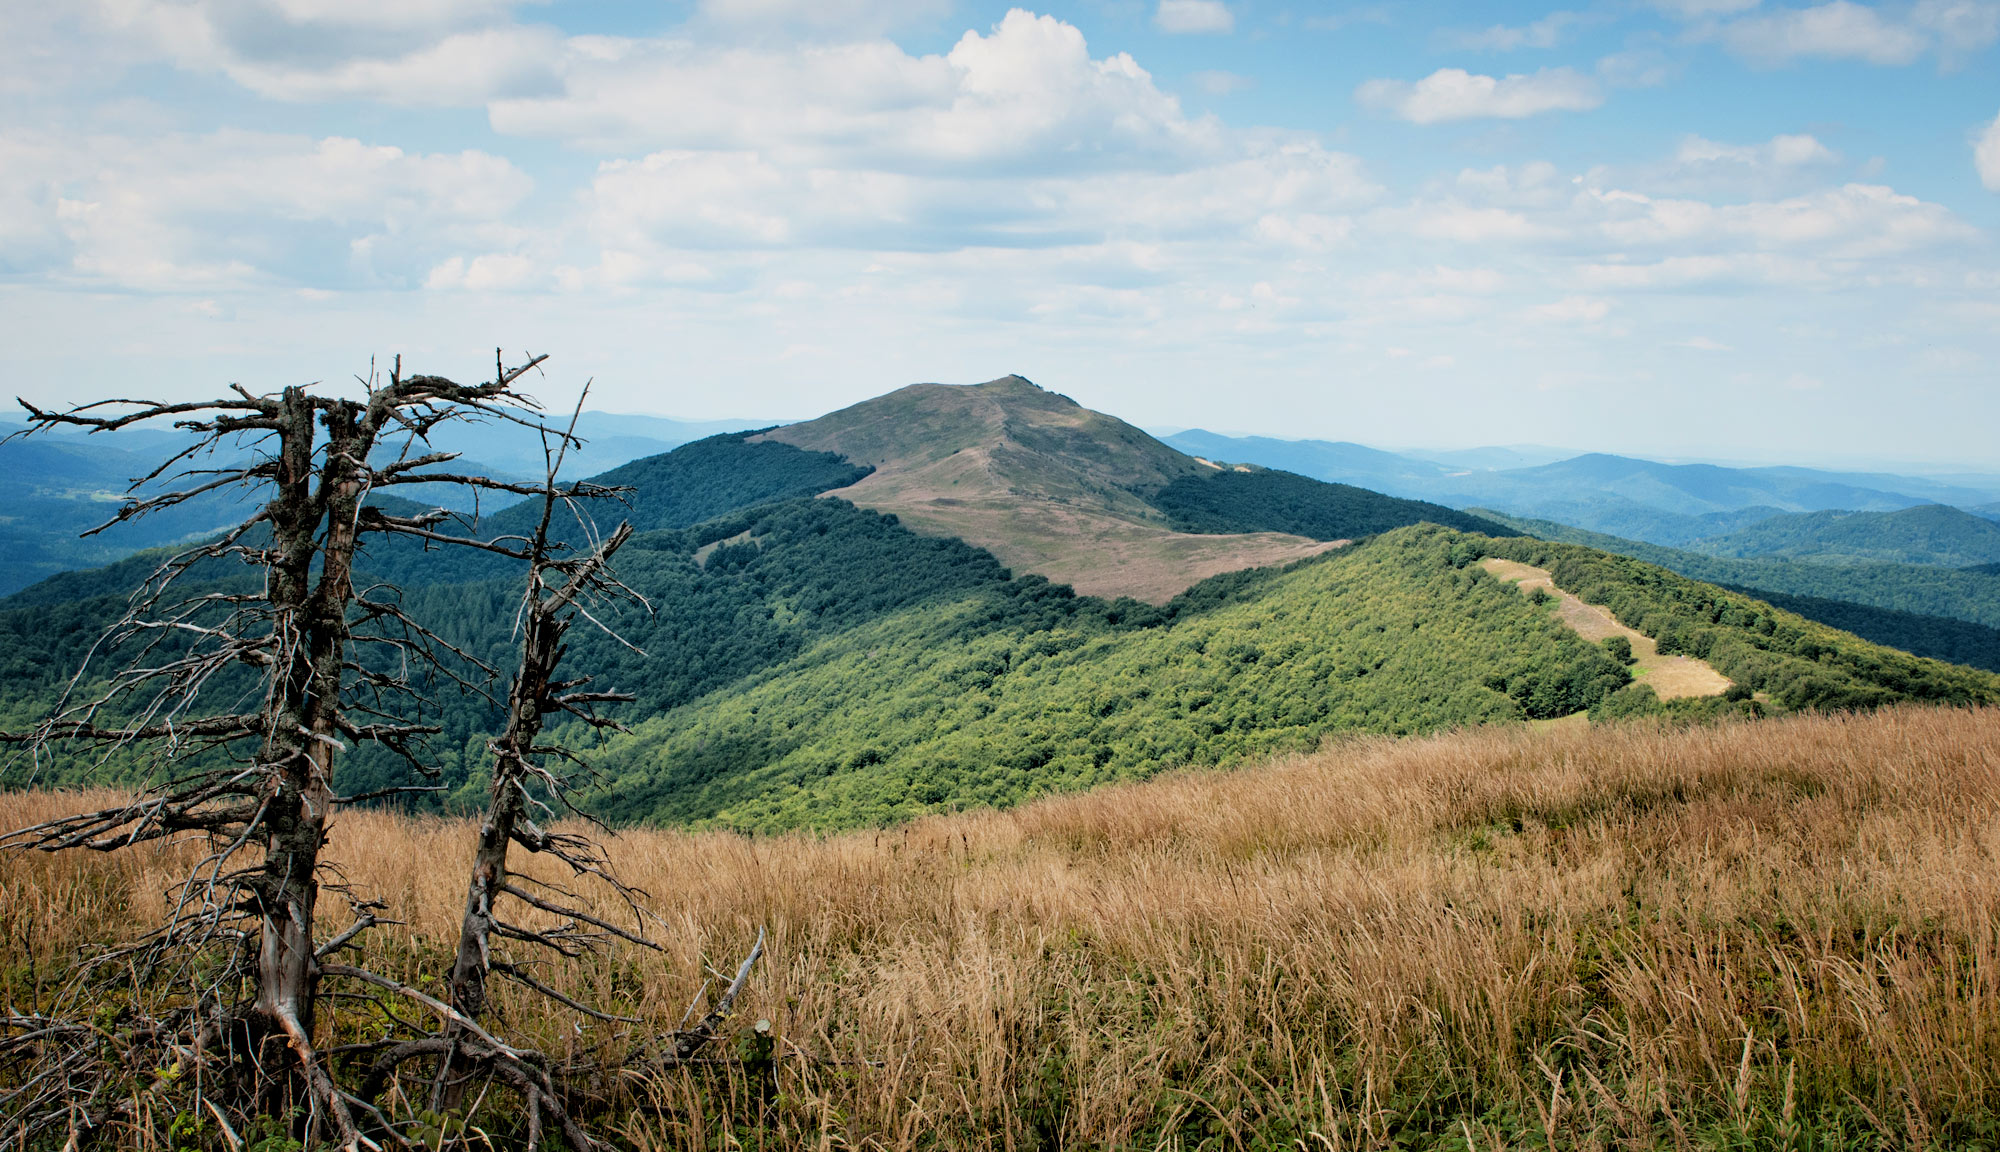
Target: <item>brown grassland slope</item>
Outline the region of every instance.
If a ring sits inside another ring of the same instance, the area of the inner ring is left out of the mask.
[[[771,944],[738,1023],[768,1017],[782,1038],[769,1080],[735,1070],[629,1076],[621,1108],[597,1118],[599,1128],[634,1148],[1237,1148],[1990,1147],[2000,1110],[2000,710],[1907,709],[1707,727],[1495,728],[1414,740],[1361,739],[1243,771],[1175,774],[1152,782],[832,838],[627,831],[611,844],[626,878],[648,890],[667,955],[617,952],[542,978],[670,1029],[695,997],[705,964],[726,965],[766,925]],[[9,856],[0,875],[5,1002],[29,1011],[70,959],[161,915],[161,889],[199,853],[184,845],[101,856]],[[407,923],[372,937],[370,962],[420,983],[449,953],[475,830],[468,823],[376,813],[343,817],[328,855]],[[509,1027],[549,1047],[628,1043],[619,1033],[518,998],[501,1005]],[[17,826],[87,802],[73,793],[0,797],[0,825]],[[379,1035],[380,1020],[345,1017],[327,1027],[326,1046]]]
[[[808,422],[778,428],[763,437],[813,451],[833,452],[876,470],[856,485],[826,493],[878,511],[894,513],[920,533],[958,537],[993,553],[1017,572],[1040,574],[1089,595],[1134,597],[1161,604],[1205,577],[1243,568],[1281,564],[1324,551],[1334,545],[1277,533],[1210,535],[1175,532],[1162,514],[1134,492],[1212,470],[1117,418],[1092,411],[1015,375],[973,386],[916,384]]]

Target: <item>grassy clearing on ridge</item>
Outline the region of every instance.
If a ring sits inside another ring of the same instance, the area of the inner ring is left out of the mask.
[[[1689,656],[1660,654],[1655,640],[1619,622],[1609,610],[1583,602],[1573,594],[1555,586],[1550,572],[1516,561],[1493,557],[1481,561],[1482,567],[1495,576],[1518,585],[1525,595],[1538,588],[1556,600],[1555,617],[1587,640],[1598,641],[1622,635],[1632,647],[1634,680],[1651,687],[1660,700],[1719,695],[1733,683],[1704,661]]]

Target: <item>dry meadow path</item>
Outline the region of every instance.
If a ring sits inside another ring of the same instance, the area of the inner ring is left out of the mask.
[[[1517,584],[1525,595],[1539,587],[1556,600],[1556,616],[1586,640],[1599,641],[1614,636],[1624,636],[1630,642],[1635,660],[1634,679],[1650,686],[1661,700],[1718,695],[1732,686],[1732,682],[1703,660],[1681,655],[1659,654],[1656,641],[1618,621],[1608,609],[1581,601],[1578,597],[1555,586],[1550,571],[1507,559],[1487,558],[1480,563],[1487,571],[1500,578]]]

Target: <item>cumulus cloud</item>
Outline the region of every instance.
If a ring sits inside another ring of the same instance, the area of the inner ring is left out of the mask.
[[[1953,69],[2000,38],[2000,4],[1992,0],[1922,0],[1907,9],[1888,10],[1842,0],[1743,17],[1710,28],[1708,32],[1737,54],[1772,67],[1802,59],[1852,59],[1882,66],[1906,65],[1933,51],[1944,68]]]
[[[1221,0],[1159,0],[1154,19],[1156,27],[1169,34],[1226,34],[1234,30],[1234,14]]]
[[[0,261],[33,260],[44,275],[72,283],[149,290],[226,287],[286,281],[318,286],[389,282],[412,274],[411,262],[453,244],[492,240],[533,183],[506,160],[475,151],[424,155],[339,137],[319,139],[224,130],[205,136],[67,139],[12,135],[0,143],[0,157],[28,160],[34,181],[49,190],[26,218],[41,222],[33,232],[0,231]],[[9,182],[0,182],[0,202],[6,202]]]
[[[489,113],[494,127],[505,133],[554,137],[609,151],[676,149],[758,149],[798,163],[856,165],[905,170],[1068,170],[1178,164],[1219,146],[1221,127],[1212,120],[1191,117],[1126,53],[1094,60],[1079,29],[1050,17],[1013,10],[987,33],[967,32],[947,54],[915,56],[886,41],[776,49],[717,49],[689,41],[597,42],[584,47],[594,55],[571,69],[561,95],[494,102]]]
[[[1799,58],[1856,59],[1879,65],[1907,64],[1917,58],[1927,46],[1926,38],[1911,28],[1885,18],[1874,9],[1845,0],[1836,1],[1804,9],[1791,9],[1735,21],[1722,28],[1722,42],[1739,54],[1770,63],[1783,63]]]
[[[2000,192],[2000,114],[1992,121],[1974,146],[1975,167],[1984,187],[1990,191]]]
[[[79,9],[81,23],[123,53],[162,57],[187,70],[218,73],[263,96],[286,100],[361,98],[391,103],[475,106],[493,96],[546,90],[553,82],[565,42],[554,29],[515,24],[510,16],[518,0],[358,0],[290,0],[277,4],[236,3],[230,0],[96,0]]]
[[[1358,87],[1355,98],[1362,104],[1419,124],[1474,118],[1522,118],[1559,110],[1582,111],[1602,105],[1603,94],[1596,81],[1569,68],[1544,69],[1529,75],[1516,74],[1498,78],[1447,67],[1413,83],[1386,79],[1369,80]]]

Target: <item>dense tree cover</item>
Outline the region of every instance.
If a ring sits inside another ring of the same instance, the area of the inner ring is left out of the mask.
[[[1962,620],[2000,628],[2000,566],[1957,569],[1936,566],[1887,563],[1837,564],[1778,559],[1746,559],[1715,557],[1592,532],[1549,521],[1514,518],[1481,509],[1481,514],[1505,521],[1510,526],[1542,539],[1566,542],[1646,561],[1700,581],[1825,600],[1837,600],[1904,612]]]
[[[1628,681],[1625,667],[1476,566],[1459,533],[1423,525],[1302,563],[1276,575],[1222,578],[1224,595],[1196,591],[1147,622],[1113,621],[1106,604],[1030,579],[888,617],[821,642],[793,661],[713,696],[641,723],[632,736],[612,739],[599,758],[615,781],[596,802],[624,820],[715,823],[752,828],[848,826],[904,818],[927,810],[1016,802],[1036,794],[1140,777],[1173,765],[1226,763],[1283,749],[1310,747],[1326,733],[1348,730],[1406,733],[1583,710]]]
[[[1925,657],[2000,672],[2000,630],[1966,621],[1879,608],[1846,601],[1790,595],[1762,589],[1724,585],[1730,589],[1799,615],[1877,643]]]
[[[1720,557],[1781,558],[1832,563],[1882,562],[1959,567],[2000,562],[2000,524],[1947,505],[1927,504],[1891,512],[1828,511],[1774,516],[1737,530],[1693,543],[1691,549]]]
[[[1639,563],[1540,541],[1471,535],[1429,525],[1396,528],[1363,544],[1282,569],[1239,571],[1201,582],[1165,606],[1082,597],[1038,577],[1016,579],[989,554],[955,540],[917,536],[891,517],[814,495],[866,475],[840,458],[729,434],[629,465],[604,478],[636,485],[627,509],[599,509],[606,525],[623,515],[647,527],[621,553],[620,572],[654,607],[607,620],[633,647],[582,624],[570,634],[573,661],[599,671],[597,687],[635,692],[634,733],[601,749],[609,781],[600,807],[618,819],[755,827],[846,826],[1142,776],[1170,765],[1219,763],[1305,746],[1339,730],[1401,733],[1585,711],[1696,716],[1759,707],[1751,701],[1659,702],[1630,683],[1621,657],[1562,628],[1551,613],[1471,563],[1486,552],[1560,564],[1558,583],[1588,598],[1601,595],[1628,622],[1754,686],[1777,708],[1858,706],[1894,699],[1992,699],[1993,679],[1907,658]],[[140,557],[98,572],[67,574],[0,604],[0,720],[16,727],[42,709],[155,558]],[[520,590],[507,566],[400,546],[366,554],[363,576],[401,582],[403,607],[465,651],[503,665]],[[1363,537],[1419,505],[1276,473],[1224,473],[1189,504],[1213,526]],[[453,799],[477,797],[498,712],[491,700],[440,685],[434,758]],[[344,759],[342,788],[357,791],[410,781],[389,758],[360,749]],[[519,509],[487,517],[486,531],[507,530]],[[248,577],[218,570],[216,586]]]
[[[623,501],[591,509],[605,529],[623,518],[653,530],[678,530],[743,507],[807,496],[852,483],[868,473],[834,456],[775,443],[751,443],[735,432],[684,445],[673,453],[625,464],[600,479],[636,489]],[[155,549],[98,569],[58,574],[0,602],[0,726],[21,727],[42,716],[127,599],[169,552]],[[620,622],[647,640],[654,639],[655,622],[681,621],[693,644],[663,642],[661,659],[636,672],[627,665],[634,655],[594,630],[575,633],[572,646],[603,646],[589,656],[624,684],[640,684],[642,699],[653,708],[679,701],[690,682],[699,693],[757,666],[745,652],[777,659],[790,652],[784,629],[758,629],[751,613],[737,619],[743,598],[689,591],[652,559],[653,533],[634,540],[623,561],[660,609],[654,619]],[[505,667],[520,566],[502,557],[377,538],[358,560],[361,581],[398,583],[405,607],[456,645]],[[823,600],[850,595],[872,570],[898,590],[878,595],[860,593],[852,604],[906,604],[929,591],[921,572],[941,548],[954,562],[975,556],[965,580],[1006,579],[991,557],[951,541],[923,541],[898,528],[897,559],[878,563],[866,555],[852,565],[821,551],[796,557],[827,586],[846,586],[843,594],[815,593]],[[434,742],[449,781],[483,760],[483,737],[499,720],[492,702],[441,682],[438,720],[446,732]],[[409,781],[390,755],[363,746],[343,760],[344,786],[356,791]],[[182,579],[186,591],[242,590],[257,574],[208,563]],[[489,534],[528,530],[536,509],[517,504],[484,519],[479,527]],[[375,497],[369,503],[402,516],[422,509],[397,497]],[[74,778],[82,765],[42,766],[40,779]],[[860,548],[859,536],[839,534],[830,549]],[[855,524],[883,519],[841,505]],[[134,771],[137,765],[114,761],[109,772]],[[219,694],[234,690],[226,678],[212,687]],[[14,763],[9,779],[27,770]]]
[[[739,509],[774,501],[810,496],[858,482],[872,471],[831,453],[808,451],[773,441],[750,442],[754,432],[724,434],[689,443],[670,453],[636,460],[594,478],[599,483],[634,488],[621,515],[638,531],[687,527]]]
[[[592,478],[594,483],[631,489],[622,499],[599,501],[585,510],[603,532],[624,520],[637,532],[685,528],[743,508],[810,496],[857,482],[871,471],[836,456],[773,442],[749,442],[755,432],[726,433],[686,444],[669,453],[635,460]],[[463,549],[428,549],[402,540],[373,549],[367,563],[371,576],[407,586],[512,577],[517,567],[503,557],[465,553]],[[488,535],[530,532],[540,507],[531,501],[507,507],[478,521],[478,528]],[[573,522],[552,524],[552,540],[582,541],[586,532]]]
[[[1782,710],[1873,707],[1902,699],[1954,704],[2000,701],[2000,682],[1987,673],[1928,660],[1868,642],[1737,593],[1691,579],[1649,563],[1573,545],[1517,538],[1487,543],[1489,553],[1549,569],[1557,585],[1589,603],[1608,607],[1622,622],[1656,639],[1661,653],[1684,653],[1707,661],[1735,683],[1766,695]]]
[[[1150,494],[1151,502],[1168,513],[1177,529],[1196,533],[1281,532],[1322,540],[1355,539],[1422,522],[1495,535],[1513,535],[1516,531],[1494,521],[1435,504],[1387,496],[1367,489],[1317,480],[1286,471],[1261,469],[1244,472],[1225,470],[1177,479]]]
[[[619,576],[651,602],[652,612],[627,611],[604,621],[623,641],[593,627],[579,626],[569,634],[570,659],[593,670],[601,686],[635,694],[629,712],[642,717],[675,708],[796,658],[816,641],[892,613],[1008,583],[1010,574],[992,556],[959,541],[915,535],[891,517],[831,499],[800,499],[759,506],[687,529],[654,531],[633,537],[619,557]],[[405,609],[435,624],[452,642],[491,661],[505,654],[518,588],[509,580],[413,586],[404,593]],[[447,784],[471,797],[481,789],[483,735],[498,722],[498,714],[479,697],[453,697],[440,720],[448,731],[438,742]],[[353,757],[354,788],[401,782],[393,760]]]

